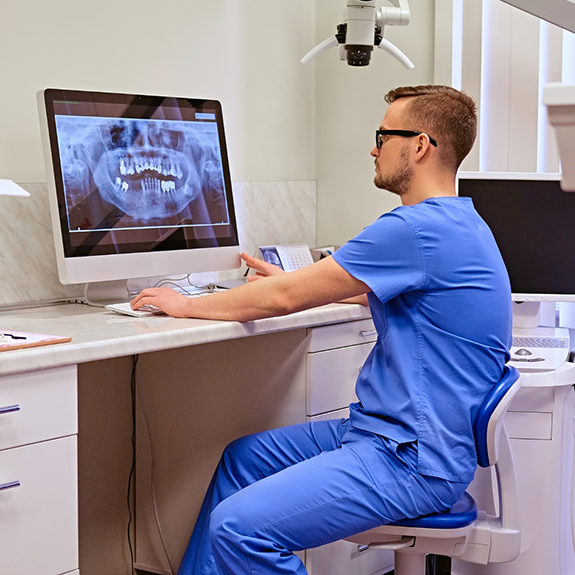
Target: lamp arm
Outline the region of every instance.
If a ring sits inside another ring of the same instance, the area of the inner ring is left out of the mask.
[[[402,51],[389,41],[382,37],[380,44],[377,46],[398,60],[406,69],[410,69],[414,68],[414,64],[412,62]]]
[[[325,51],[329,49],[338,45],[339,43],[336,36],[332,36],[321,43],[315,47],[309,52],[301,59],[301,63],[305,64],[309,62],[318,56]]]

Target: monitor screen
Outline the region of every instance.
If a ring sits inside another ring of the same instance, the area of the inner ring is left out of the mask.
[[[239,246],[221,107],[219,101],[209,100],[48,89],[39,94],[39,99],[60,277],[63,283],[83,283],[180,273],[194,273],[239,267]]]
[[[575,194],[562,191],[560,184],[560,174],[469,173],[462,172],[458,182],[459,195],[472,198],[475,208],[490,227],[498,244],[509,273],[514,301],[575,301],[575,270],[570,263],[571,254],[575,253]]]

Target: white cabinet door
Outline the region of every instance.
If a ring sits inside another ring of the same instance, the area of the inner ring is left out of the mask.
[[[312,329],[307,361],[307,421],[314,421],[348,417],[349,411],[346,407],[357,399],[355,395],[355,383],[360,370],[371,350],[377,337],[372,319],[325,326]],[[369,550],[359,553],[357,544],[344,541],[335,542],[318,548],[305,550],[305,562],[309,575],[372,575],[386,573],[393,569],[393,550]]]
[[[77,461],[77,436],[63,438],[7,450],[0,452],[0,573],[8,575],[56,575],[72,571],[79,568],[78,549]]]

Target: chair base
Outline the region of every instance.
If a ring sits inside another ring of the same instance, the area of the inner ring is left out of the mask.
[[[449,557],[438,555],[430,554],[425,557],[425,575],[451,575],[451,558]],[[386,573],[385,575],[400,575],[399,569],[404,568],[400,564],[400,567],[391,571]],[[407,566],[410,568],[413,566]],[[399,553],[395,556],[399,555]]]
[[[395,575],[426,575],[426,556],[421,554],[402,553],[397,551],[394,553],[395,563],[395,567],[394,571]]]

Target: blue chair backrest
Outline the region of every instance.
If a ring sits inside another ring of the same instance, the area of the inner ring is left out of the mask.
[[[513,398],[521,386],[519,379],[520,375],[517,369],[512,366],[505,366],[502,377],[490,391],[479,410],[474,425],[474,432],[476,444],[478,463],[481,467],[488,467],[493,465],[497,462],[499,454],[498,449],[500,437],[503,429],[504,416]]]

